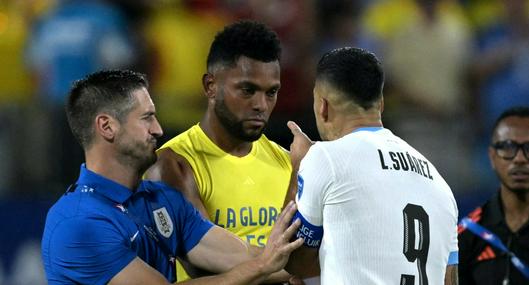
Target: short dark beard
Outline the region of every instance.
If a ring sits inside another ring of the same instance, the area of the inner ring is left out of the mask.
[[[228,133],[232,136],[242,141],[248,142],[252,142],[258,140],[261,136],[265,128],[264,128],[259,132],[254,134],[248,133],[244,131],[243,122],[237,120],[236,116],[229,110],[224,101],[224,94],[222,90],[221,90],[218,95],[216,100],[214,109],[215,113],[221,124]]]
[[[496,173],[497,178],[499,179],[504,188],[512,193],[516,196],[518,200],[525,202],[526,202],[527,198],[527,194],[529,193],[529,189],[527,188],[513,188],[509,186],[499,174],[500,173]]]

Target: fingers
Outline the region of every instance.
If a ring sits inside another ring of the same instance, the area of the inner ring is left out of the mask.
[[[294,215],[297,210],[297,206],[294,201],[291,200],[283,210],[280,215],[276,223],[280,225],[282,229],[286,228],[290,223]]]
[[[292,285],[303,285],[305,284],[303,280],[300,278],[296,276],[292,276],[289,280],[289,284]]]
[[[290,239],[297,231],[301,224],[301,222],[299,218],[298,218],[285,230],[284,234],[286,238],[290,240]]]
[[[298,238],[294,241],[286,244],[282,249],[284,253],[284,254],[289,255],[295,250],[300,247],[304,244],[304,239],[300,237],[301,238]]]
[[[291,131],[293,135],[300,134],[302,134],[303,133],[301,129],[296,123],[292,121],[288,121],[287,124],[288,127]]]

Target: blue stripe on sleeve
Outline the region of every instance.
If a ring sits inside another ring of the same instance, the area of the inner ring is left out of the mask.
[[[458,251],[453,251],[455,252],[450,252],[448,260],[448,264],[446,265],[457,265],[458,263]]]

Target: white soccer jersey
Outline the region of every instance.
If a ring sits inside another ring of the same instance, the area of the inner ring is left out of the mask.
[[[319,253],[322,284],[444,284],[444,276],[447,264],[457,264],[457,206],[450,188],[431,163],[415,149],[385,128],[362,128],[335,141],[319,142],[312,146],[301,163],[298,178],[298,192],[296,199],[302,222],[298,235],[304,236],[306,245],[315,247],[320,246]],[[318,230],[323,230],[323,238],[319,241]]]

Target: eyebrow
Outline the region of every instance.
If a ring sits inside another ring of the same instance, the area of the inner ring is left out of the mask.
[[[152,110],[148,110],[148,111],[142,113],[142,116],[148,116],[155,115],[156,113],[156,112]]]
[[[265,88],[261,88],[263,87],[251,81],[247,80],[244,80],[235,84],[239,87],[244,86],[246,86],[251,87],[255,89],[261,90]],[[267,90],[274,89],[274,88],[278,89],[282,86],[280,85],[282,84],[279,83],[275,84],[266,89]]]

